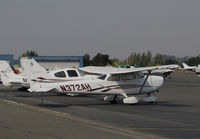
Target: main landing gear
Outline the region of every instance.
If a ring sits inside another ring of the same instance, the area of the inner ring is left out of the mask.
[[[135,96],[128,97],[126,94],[120,94],[124,97],[123,102],[125,104],[136,104],[140,101],[148,103],[157,103],[157,98],[156,96],[151,94],[152,93],[148,93],[147,96],[142,99],[139,98]],[[104,101],[107,102],[109,102],[111,104],[115,104],[118,102],[116,101],[117,95],[110,95],[105,97],[104,96]]]
[[[116,104],[117,103],[116,99],[117,95],[112,95],[104,97],[104,101],[107,102],[111,103],[112,104]]]

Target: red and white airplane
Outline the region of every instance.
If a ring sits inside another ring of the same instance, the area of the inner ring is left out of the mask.
[[[30,87],[27,91],[34,92],[47,92],[51,91],[69,94],[73,94],[104,95],[104,101],[114,103],[116,102],[116,97],[120,95],[124,97],[123,102],[127,104],[133,104],[138,103],[139,99],[136,95],[148,94],[143,100],[147,102],[154,102],[158,99],[154,96],[150,95],[158,91],[163,84],[164,80],[163,77],[150,75],[151,71],[160,68],[158,67],[150,67],[133,69],[129,69],[115,68],[111,71],[108,71],[104,74],[98,77],[94,78],[83,78],[79,80],[54,80],[52,83],[50,79],[51,77],[49,74],[40,72],[38,75],[37,69],[33,68],[33,64],[31,61],[27,60],[23,65],[24,70],[29,72],[30,83]],[[144,71],[148,71],[148,74],[145,76],[141,73]]]

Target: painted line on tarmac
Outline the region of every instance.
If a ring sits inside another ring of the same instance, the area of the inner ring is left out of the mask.
[[[90,127],[98,129],[104,131],[117,134],[120,135],[126,136],[134,138],[154,139],[158,138],[162,138],[167,139],[166,137],[162,137],[158,135],[154,135],[149,133],[142,133],[138,131],[135,131],[136,127],[135,129],[131,128],[125,128],[117,126],[112,126],[114,125],[110,124],[100,121],[87,119],[80,117],[74,116],[67,113],[60,112],[52,110],[47,109],[45,108],[41,108],[37,106],[33,106],[17,102],[9,100],[1,99],[0,100],[0,101],[6,104],[8,104],[20,107],[25,109],[30,110],[37,112],[42,112],[48,114],[53,114],[59,117],[68,119],[73,120],[77,122],[80,122],[85,124],[85,126],[90,126]],[[144,129],[143,131],[145,131]]]
[[[50,110],[45,108],[41,108],[36,106],[33,106],[17,102],[9,100],[0,99],[0,101],[1,101],[8,104],[13,104],[13,105],[22,107],[22,108],[35,111],[46,112],[50,114],[52,114],[53,112],[53,114],[66,117],[66,116],[70,116],[70,114],[56,111]]]
[[[198,128],[130,128],[136,131],[200,131],[200,129]]]

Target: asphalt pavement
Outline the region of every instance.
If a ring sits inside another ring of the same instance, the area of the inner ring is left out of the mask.
[[[158,102],[152,104],[141,102],[135,105],[128,105],[122,104],[120,98],[118,104],[110,104],[103,101],[103,96],[69,96],[59,95],[52,93],[45,93],[43,99],[41,93],[30,93],[26,91],[20,91],[16,88],[9,88],[0,86],[0,113],[1,111],[0,120],[0,138],[10,138],[14,136],[22,138],[39,138],[101,138],[200,138],[200,77],[191,72],[175,72],[165,81],[164,85],[156,95],[158,98]]]

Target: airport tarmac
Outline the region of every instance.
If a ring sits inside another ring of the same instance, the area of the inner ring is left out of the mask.
[[[141,102],[136,105],[127,105],[119,103],[117,104],[110,104],[103,101],[103,96],[92,96],[88,97],[84,96],[77,96],[73,97],[67,96],[59,96],[52,93],[44,94],[43,101],[40,93],[31,93],[24,91],[18,91],[17,88],[7,88],[0,86],[0,113],[1,111],[0,120],[0,138],[11,138],[12,133],[17,136],[26,138],[30,136],[45,138],[124,138],[200,138],[200,77],[191,72],[175,72],[166,81],[160,91],[157,95],[158,99],[158,103],[150,104]]]

